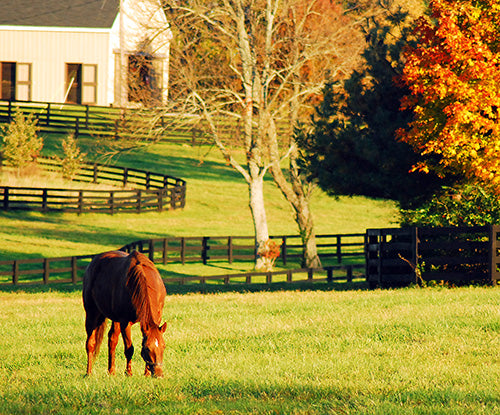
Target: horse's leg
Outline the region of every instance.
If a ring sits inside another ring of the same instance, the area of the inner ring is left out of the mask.
[[[87,336],[86,344],[87,360],[87,375],[91,374],[93,362],[99,350],[106,324],[106,320],[104,316],[96,312],[94,313],[87,311],[85,324]]]
[[[108,372],[111,376],[115,374],[115,352],[119,337],[120,333],[120,324],[117,322],[112,322],[112,324],[108,336]]]
[[[132,357],[134,352],[134,348],[132,342],[131,331],[132,323],[124,323],[120,325],[121,327],[121,332],[124,344],[124,349],[126,360],[127,361],[125,374],[132,377],[132,370],[131,365]]]

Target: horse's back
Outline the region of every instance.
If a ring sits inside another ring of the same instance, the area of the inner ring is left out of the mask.
[[[92,307],[98,309],[107,317],[116,321],[116,314],[121,314],[125,313],[131,315],[130,297],[125,288],[126,277],[130,264],[130,260],[125,252],[118,251],[110,251],[96,255],[86,269],[83,281],[83,303],[86,310]]]

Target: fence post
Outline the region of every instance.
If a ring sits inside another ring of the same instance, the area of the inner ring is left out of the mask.
[[[128,178],[128,169],[126,166],[123,170],[123,187],[126,187],[127,186]]]
[[[168,261],[168,240],[169,239],[165,238],[163,240],[163,264],[166,265]]]
[[[12,114],[12,102],[10,99],[8,102],[8,122],[10,123],[12,120],[13,119]]]
[[[139,188],[136,192],[137,198],[137,205],[136,209],[137,213],[140,213],[141,211],[142,193],[142,192]]]
[[[337,262],[340,264],[342,261],[342,250],[341,235],[337,235],[336,237],[337,241],[336,243],[337,257]]]
[[[155,251],[153,238],[148,241],[149,248],[148,246],[149,254],[149,258],[153,263],[154,261],[154,255]]]
[[[89,118],[90,106],[88,105],[86,105],[85,118],[85,125],[88,130],[89,127]]]
[[[93,169],[93,183],[97,183],[98,177],[98,167],[97,163],[95,163]]]
[[[47,211],[47,190],[45,187],[42,191],[42,212],[46,213]]]
[[[83,213],[84,204],[83,199],[83,191],[80,190],[78,196],[78,212],[79,214]]]
[[[48,258],[44,258],[43,263],[44,268],[43,273],[43,282],[44,284],[48,284],[49,283],[50,267],[49,260]]]
[[[79,134],[79,118],[77,117],[75,117],[75,130],[74,137],[75,139],[78,138]]]
[[[282,262],[285,267],[287,264],[287,237],[283,235],[282,239],[281,252]]]
[[[353,267],[352,265],[348,265],[347,268],[347,282],[352,282],[353,278]]]
[[[309,268],[308,271],[308,282],[313,282],[314,275],[314,271],[313,268]]]
[[[232,264],[233,260],[233,240],[232,236],[229,236],[228,239],[228,260],[229,264]]]
[[[209,248],[208,243],[209,237],[203,237],[202,240],[202,247],[201,256],[203,264],[206,265],[208,261],[209,257],[208,256],[208,252]]]
[[[110,191],[110,196],[108,201],[110,212],[113,216],[114,212],[114,191]]]
[[[158,212],[162,212],[163,210],[163,199],[164,191],[165,190],[161,189],[157,191],[158,199],[158,205],[157,210]]]
[[[13,284],[16,285],[18,284],[19,276],[19,265],[18,260],[14,260],[13,265]]]
[[[186,245],[185,238],[183,237],[181,237],[181,248],[180,252],[181,260],[182,265],[185,265],[185,257]]]
[[[49,102],[47,105],[47,112],[46,123],[47,127],[50,126],[50,119],[51,105]]]
[[[500,226],[496,225],[490,225],[489,228],[489,275],[492,285],[496,285],[500,280],[500,271],[498,268],[498,254],[500,246],[500,242],[497,238],[500,231]]]
[[[327,274],[327,283],[332,283],[333,281],[333,269],[331,267],[327,267],[329,268],[326,268]]]
[[[75,284],[77,283],[77,259],[74,255],[71,259],[71,275],[72,283]]]
[[[10,209],[9,208],[9,187],[5,187],[4,189],[4,193],[3,208],[6,210]]]

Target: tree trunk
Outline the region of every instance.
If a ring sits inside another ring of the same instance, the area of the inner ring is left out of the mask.
[[[290,162],[288,171],[289,175],[288,181],[280,166],[280,160],[278,146],[278,142],[275,125],[270,116],[266,121],[266,129],[269,147],[269,155],[272,162],[270,171],[276,184],[286,199],[290,204],[294,212],[294,217],[299,229],[299,233],[304,247],[302,265],[312,268],[321,267],[321,262],[317,252],[313,216],[309,206],[310,192],[310,184],[304,183],[300,175],[298,166],[296,162],[297,156],[294,143],[292,141],[289,153]]]
[[[264,201],[263,192],[263,186],[264,182],[262,174],[256,177],[253,177],[249,184],[249,206],[251,211],[254,224],[254,229],[256,246],[255,247],[257,253],[259,249],[269,238],[269,234]],[[263,266],[263,261],[258,256],[255,267],[259,271]]]

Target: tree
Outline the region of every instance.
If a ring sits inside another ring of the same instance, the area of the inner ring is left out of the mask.
[[[43,138],[38,136],[37,120],[34,119],[32,113],[25,117],[21,111],[17,111],[12,121],[6,126],[0,128],[0,132],[3,132],[2,143],[2,150],[1,152],[2,160],[17,168],[19,174],[21,169],[35,162],[43,146]]]
[[[171,57],[170,99],[179,112],[200,115],[208,124],[212,138],[229,164],[239,172],[247,182],[249,190],[249,202],[258,246],[263,246],[269,237],[263,192],[264,177],[269,170],[280,189],[292,206],[306,251],[305,261],[309,267],[319,263],[315,245],[313,222],[308,201],[311,188],[300,173],[296,160],[296,148],[293,137],[280,137],[276,125],[281,119],[292,123],[308,113],[313,99],[319,95],[324,83],[327,69],[337,77],[350,69],[357,54],[357,44],[352,29],[357,20],[346,16],[336,2],[328,0],[224,0],[209,2],[205,0],[167,0],[165,4],[168,19],[174,34]],[[219,131],[220,119],[239,122],[242,127],[242,141],[237,142],[225,140]],[[241,164],[235,154],[242,146],[246,161]],[[290,160],[285,168],[284,159]]]
[[[399,133],[401,140],[411,145],[421,154],[434,156],[414,165],[415,170],[436,172],[443,177],[452,174],[463,175],[466,183],[477,183],[496,194],[500,194],[500,159],[498,155],[500,148],[500,43],[497,38],[500,27],[500,2],[496,0],[465,0],[460,2],[448,0],[433,0],[430,4],[430,18],[420,17],[416,29],[417,45],[407,50],[403,79],[410,91],[403,101],[403,109],[412,111],[414,118],[407,128],[401,129]]]
[[[297,137],[301,151],[301,163],[311,177],[317,180],[321,188],[333,195],[361,195],[398,200],[401,206],[406,207],[428,197],[436,189],[438,182],[437,177],[419,172],[410,173],[411,166],[421,159],[410,146],[397,140],[396,131],[409,123],[412,116],[411,111],[400,111],[400,100],[409,92],[408,88],[396,80],[401,76],[404,66],[403,49],[410,41],[410,16],[399,8],[392,8],[388,5],[386,14],[369,20],[365,26],[366,48],[362,55],[364,65],[340,85],[331,83],[325,87],[321,104],[317,106],[313,119],[313,129],[308,133],[301,131]]]
[[[76,139],[74,134],[70,134],[64,139],[63,139],[61,144],[63,149],[64,157],[61,161],[62,171],[63,178],[67,179],[72,180],[83,164],[86,153],[82,153],[79,147]]]

